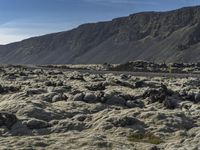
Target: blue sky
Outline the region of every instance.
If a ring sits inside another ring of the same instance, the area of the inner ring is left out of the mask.
[[[79,25],[84,23],[110,20],[117,17],[124,16],[137,12],[146,11],[161,11],[170,10],[178,8],[185,6],[200,5],[200,0],[0,0],[0,44],[6,44],[12,42],[17,41],[34,36],[42,35],[44,34],[68,30],[78,26]]]

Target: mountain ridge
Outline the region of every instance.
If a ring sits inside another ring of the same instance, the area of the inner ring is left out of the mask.
[[[36,37],[29,38],[22,41],[0,46],[0,63],[5,64],[63,64],[67,63],[74,64],[82,63],[86,64],[93,63],[102,63],[106,62],[111,63],[123,63],[127,61],[142,60],[161,62],[197,62],[200,58],[200,6],[193,7],[185,7],[180,9],[164,12],[157,12],[151,11],[132,14],[126,17],[115,18],[110,21],[83,24],[71,30],[62,32],[54,33]]]

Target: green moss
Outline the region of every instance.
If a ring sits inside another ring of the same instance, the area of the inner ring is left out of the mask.
[[[135,134],[131,134],[128,138],[129,141],[134,142],[140,142],[144,143],[157,144],[163,143],[163,140],[160,139],[160,137],[158,137],[151,133],[142,133],[144,134],[140,133],[133,133]]]

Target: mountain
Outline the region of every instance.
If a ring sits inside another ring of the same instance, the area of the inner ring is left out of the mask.
[[[6,45],[0,46],[0,63],[7,64],[60,64],[69,63],[73,64],[84,63],[123,63],[129,61],[140,60],[144,60],[158,62],[196,62],[200,60],[200,6],[193,7],[188,7],[166,12],[145,12],[133,14],[127,17],[116,18],[111,21],[85,24],[69,31],[45,35],[24,40],[20,42],[13,43]]]

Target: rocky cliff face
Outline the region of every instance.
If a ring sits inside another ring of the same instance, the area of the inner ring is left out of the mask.
[[[111,63],[122,63],[127,61],[144,60],[162,62],[197,62],[200,58],[199,41],[200,43],[200,6],[195,7],[189,7],[167,12],[146,12],[134,14],[127,17],[118,18],[111,21],[87,24],[82,25],[75,29],[69,31],[51,34],[38,37],[32,38],[16,43],[0,46],[0,63],[37,64],[49,64],[72,63],[102,63],[106,62]]]

